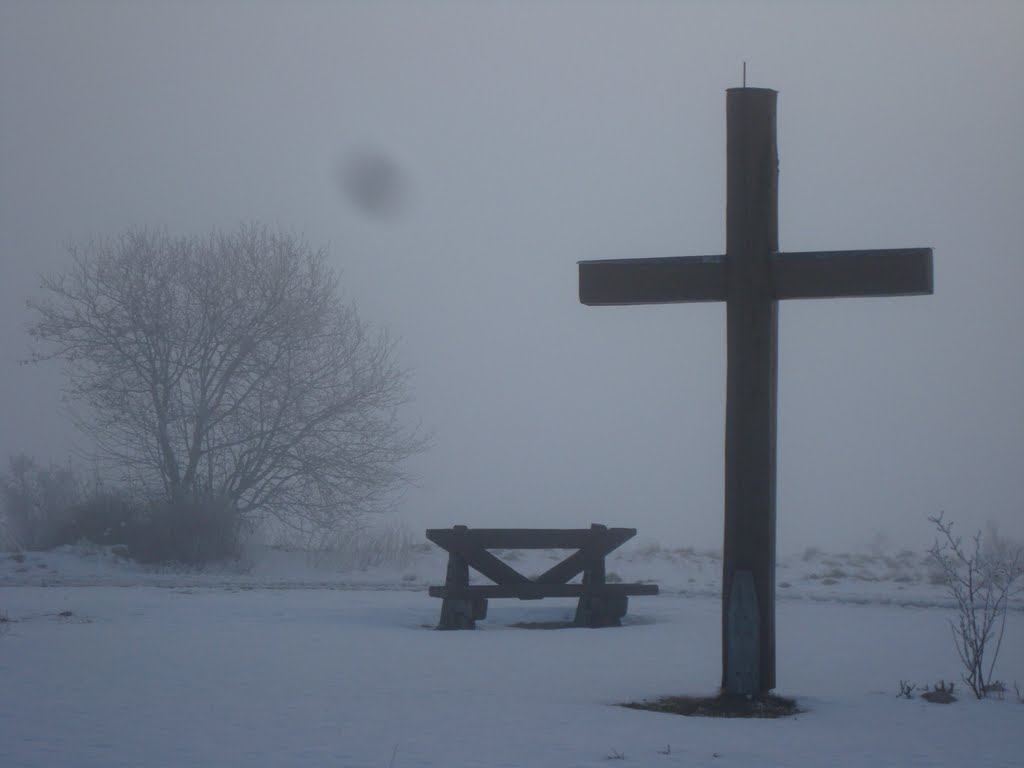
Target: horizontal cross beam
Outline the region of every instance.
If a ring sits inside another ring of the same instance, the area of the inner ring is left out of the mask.
[[[932,248],[927,248],[775,253],[770,256],[772,299],[781,299],[923,295],[933,293]],[[726,299],[728,284],[728,257],[710,256],[622,259],[579,262],[579,290],[581,304],[595,306],[722,301]]]
[[[866,297],[912,295],[929,295],[933,293],[932,248],[912,248],[908,249],[863,250],[820,252],[792,252],[774,254],[773,261],[774,295],[776,299],[790,299],[836,297]]]
[[[726,300],[727,276],[724,256],[680,257],[622,259],[579,262],[579,291],[581,303],[591,306],[717,301]]]

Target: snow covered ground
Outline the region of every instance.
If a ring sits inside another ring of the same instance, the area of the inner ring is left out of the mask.
[[[922,685],[960,677],[947,621],[953,613],[921,554],[832,555],[811,551],[781,561],[778,572],[778,693],[796,697],[807,711],[793,718],[770,721],[689,718],[623,709],[618,703],[668,695],[713,693],[719,680],[719,559],[713,554],[638,544],[611,558],[607,569],[627,581],[651,579],[664,588],[658,597],[632,598],[625,626],[617,629],[525,630],[513,623],[572,618],[573,601],[491,601],[489,618],[477,632],[434,632],[440,602],[427,597],[425,586],[442,580],[444,558],[428,548],[399,564],[345,572],[327,557],[315,562],[291,551],[265,550],[230,568],[193,572],[145,569],[92,546],[0,557],[0,609],[10,621],[0,624],[0,767],[19,766],[598,766],[619,763],[643,766],[1024,766],[1024,708],[1011,689],[1014,679],[1024,685],[1024,611],[1019,601],[1010,614],[996,675],[1012,685],[1004,700],[977,701],[967,696],[948,706],[895,697],[901,679]],[[559,553],[523,553],[512,563],[527,573],[539,572]]]

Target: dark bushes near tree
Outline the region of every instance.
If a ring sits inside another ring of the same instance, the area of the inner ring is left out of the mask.
[[[105,546],[122,545],[133,560],[145,563],[177,563],[198,565],[235,558],[239,555],[242,518],[230,501],[210,495],[191,495],[174,505],[164,501],[137,498],[121,490],[111,488],[98,480],[88,483],[82,482],[70,468],[40,468],[30,458],[18,457],[11,460],[10,470],[0,480],[2,503],[0,529],[8,540],[0,543],[8,548],[42,550],[85,541]]]
[[[132,559],[145,563],[178,563],[197,565],[232,559],[239,555],[241,524],[239,516],[229,503],[211,498],[189,498],[174,507],[165,502],[137,502],[111,494],[90,498],[71,511],[66,527],[55,534],[54,546],[85,540],[103,545],[123,545]]]
[[[135,522],[134,535],[121,542],[127,546],[130,556],[141,562],[178,562],[191,565],[198,565],[237,558],[240,553],[240,541],[242,530],[242,520],[236,508],[227,500],[210,497],[188,498],[176,508],[165,502],[150,504]]]
[[[0,547],[8,549],[40,549],[50,546],[51,532],[61,526],[68,511],[81,501],[84,495],[81,484],[71,468],[55,466],[41,467],[30,457],[23,455],[10,457],[8,471],[0,477],[0,493],[2,497],[2,509],[0,513]]]
[[[46,523],[33,535],[39,549],[48,549],[58,546],[76,543],[83,540],[99,544],[121,544],[123,538],[129,534],[139,514],[136,504],[123,494],[105,489],[96,489],[91,492],[87,492],[70,507],[46,516]]]

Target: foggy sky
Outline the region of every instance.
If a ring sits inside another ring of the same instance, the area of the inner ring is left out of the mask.
[[[725,89],[739,85],[742,61],[748,61],[748,85],[779,90],[780,247],[788,251],[930,246],[935,249],[935,296],[780,303],[778,541],[783,553],[812,544],[837,549],[870,545],[926,547],[932,536],[925,516],[944,510],[966,530],[995,521],[1005,533],[1024,537],[1024,263],[1020,222],[1024,204],[1023,4],[1012,2],[355,2],[1,2],[0,19],[0,458],[19,451],[61,461],[73,436],[60,412],[61,369],[19,366],[27,347],[25,298],[38,290],[38,273],[66,265],[68,244],[148,225],[186,236],[254,221],[294,232],[329,250],[363,316],[400,336],[400,357],[414,374],[408,416],[434,432],[434,449],[412,463],[420,482],[402,501],[400,515],[413,526],[634,524],[643,538],[705,547],[721,544],[725,381],[725,305],[585,308],[577,300],[576,261],[584,259],[712,254],[724,251]],[[352,174],[369,161],[389,170],[391,181],[377,205],[353,196]]]

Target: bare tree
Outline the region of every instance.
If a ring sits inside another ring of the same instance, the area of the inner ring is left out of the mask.
[[[992,683],[994,667],[1001,646],[1009,602],[1014,593],[1015,580],[1024,573],[1024,551],[993,534],[984,545],[980,531],[966,544],[953,533],[953,523],[944,521],[944,514],[928,518],[937,528],[939,536],[928,552],[940,568],[948,589],[956,604],[957,620],[951,622],[957,652],[965,670],[964,680],[978,698],[984,697]],[[990,650],[991,654],[986,668],[985,657]]]
[[[157,491],[176,509],[195,498],[224,500],[248,520],[267,513],[291,525],[327,527],[383,509],[404,482],[403,460],[424,447],[423,439],[400,424],[397,412],[406,399],[407,376],[394,359],[394,344],[385,333],[372,333],[340,295],[339,280],[321,252],[293,236],[247,225],[232,233],[178,239],[156,231],[130,231],[116,239],[71,248],[72,266],[65,272],[43,278],[44,298],[28,302],[37,313],[29,333],[42,344],[32,360],[63,359],[76,421],[95,441],[100,456],[127,470],[132,478]]]

